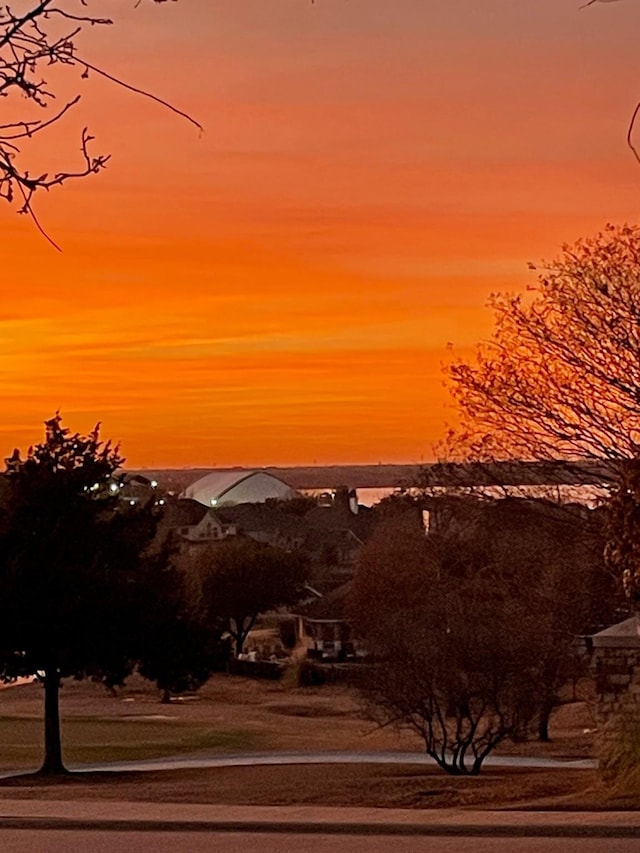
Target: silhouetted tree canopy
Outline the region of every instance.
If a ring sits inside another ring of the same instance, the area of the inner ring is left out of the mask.
[[[149,603],[153,608],[147,620],[149,631],[141,631],[138,672],[145,678],[155,683],[162,693],[162,701],[168,704],[171,695],[196,690],[206,682],[215,668],[223,666],[228,656],[227,646],[221,642],[222,625],[213,626],[204,619],[201,610],[193,605],[185,594],[182,574],[165,574],[165,592],[161,595],[155,588],[153,598]]]
[[[640,609],[640,460],[634,460],[627,463],[621,471],[617,482],[611,493],[607,505],[607,543],[605,549],[605,556],[608,564],[621,580],[630,605],[637,613]]]
[[[539,667],[537,693],[542,697],[536,720],[540,738],[548,741],[550,714],[560,701],[562,687],[586,674],[580,638],[608,626],[619,616],[622,599],[614,579],[606,567],[603,553],[605,538],[605,514],[576,504],[562,505],[544,500],[507,497],[499,499],[444,498],[448,511],[436,512],[437,522],[433,535],[443,571],[454,577],[485,572],[487,567],[497,567],[517,596],[536,617],[538,635],[535,640]]]
[[[7,461],[6,472],[0,476],[0,599],[3,603],[0,624],[0,676],[6,680],[37,674],[45,686],[45,757],[41,772],[54,773],[64,772],[60,739],[58,693],[61,680],[69,676],[78,679],[88,677],[112,685],[119,684],[152,647],[156,656],[165,631],[177,638],[176,622],[186,624],[186,607],[181,595],[182,577],[171,565],[169,551],[154,546],[158,508],[153,500],[133,506],[118,497],[118,490],[110,487],[122,462],[118,449],[100,440],[98,428],[88,435],[72,434],[57,415],[46,423],[45,439],[22,458],[17,450]]]
[[[308,559],[299,552],[288,552],[275,547],[258,543],[251,539],[234,539],[206,548],[197,558],[199,575],[202,579],[203,601],[209,615],[210,624],[217,625],[221,619],[234,640],[237,655],[241,653],[247,636],[259,615],[282,606],[292,605],[302,597],[309,570]]]
[[[477,772],[486,756],[503,738],[524,738],[534,723],[542,740],[549,739],[549,716],[560,700],[560,688],[584,674],[584,660],[580,637],[611,622],[621,601],[603,559],[604,519],[579,505],[562,506],[546,501],[517,498],[492,499],[442,495],[429,501],[432,522],[426,535],[417,510],[425,502],[419,497],[390,503],[376,532],[361,554],[351,592],[350,610],[357,629],[377,658],[368,692],[386,720],[395,718],[413,727],[424,740],[427,752],[445,769],[454,773]]]
[[[639,532],[631,532],[630,520],[640,518],[637,467],[640,456],[640,228],[631,225],[608,226],[603,233],[564,247],[559,258],[541,267],[538,283],[523,295],[497,294],[490,301],[496,315],[492,339],[478,347],[474,359],[456,361],[447,369],[448,383],[460,414],[460,425],[448,438],[448,451],[479,462],[502,458],[531,459],[580,459],[607,460],[612,473],[611,486],[619,499],[612,502],[609,553],[611,564],[621,575],[629,597],[637,601],[640,584],[640,567],[634,555]]]

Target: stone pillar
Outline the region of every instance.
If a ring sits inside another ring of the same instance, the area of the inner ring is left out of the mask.
[[[598,723],[606,723],[611,717],[624,718],[640,722],[640,617],[635,616],[602,631],[592,636],[593,650],[593,662],[596,685]]]

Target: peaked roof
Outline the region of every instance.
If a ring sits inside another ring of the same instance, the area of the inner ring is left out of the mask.
[[[348,612],[348,603],[352,588],[352,582],[348,581],[342,585],[332,590],[322,597],[313,599],[300,606],[296,609],[295,614],[305,616],[308,620],[329,621],[344,621]]]
[[[634,616],[603,630],[593,635],[592,639],[594,647],[624,647],[629,648],[636,647],[640,647],[640,616],[634,614]]]
[[[304,537],[307,528],[303,520],[299,515],[288,512],[282,507],[277,504],[263,503],[247,503],[234,505],[224,506],[216,510],[219,517],[227,522],[234,523],[244,530],[252,532],[280,533],[292,536]]]
[[[194,526],[200,523],[203,517],[211,512],[206,506],[196,501],[189,498],[179,498],[181,499],[171,501],[166,504],[163,516],[163,520],[166,525],[172,527]]]

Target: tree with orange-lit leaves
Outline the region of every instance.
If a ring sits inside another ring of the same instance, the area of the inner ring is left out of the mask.
[[[465,458],[482,462],[502,458],[537,460],[588,460],[606,464],[613,498],[610,504],[610,565],[620,574],[630,599],[637,599],[640,582],[640,563],[636,558],[640,511],[640,484],[636,473],[640,452],[640,227],[608,226],[601,234],[564,246],[558,258],[540,267],[537,284],[523,294],[496,294],[491,299],[496,321],[491,340],[478,346],[474,359],[454,361],[447,369],[448,384],[459,409],[459,427],[449,434],[447,445]]]

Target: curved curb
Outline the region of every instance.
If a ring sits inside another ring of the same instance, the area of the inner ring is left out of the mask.
[[[335,823],[300,821],[144,820],[100,819],[32,818],[0,818],[0,830],[51,831],[71,831],[193,833],[233,833],[374,836],[388,835],[395,836],[501,837],[576,838],[638,838],[638,826],[631,825],[591,824],[542,825],[534,824],[507,825],[503,824],[463,824],[359,823]]]

